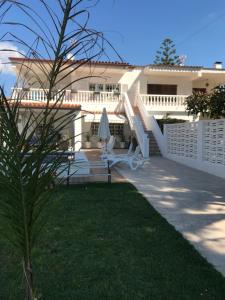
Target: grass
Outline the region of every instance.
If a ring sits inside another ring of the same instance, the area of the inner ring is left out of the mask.
[[[179,300],[186,299],[190,300],[205,299],[225,299],[225,280],[216,270],[201,257],[189,243],[164,220],[130,184],[92,184],[60,188],[60,193],[64,198],[55,201],[53,213],[49,215],[49,222],[43,233],[38,248],[34,250],[36,280],[38,284],[38,290],[43,294],[43,299],[62,300],[78,299],[83,300],[127,299]],[[11,254],[5,241],[0,240],[0,299],[17,299],[22,299],[21,283],[16,279],[21,267],[16,256]]]

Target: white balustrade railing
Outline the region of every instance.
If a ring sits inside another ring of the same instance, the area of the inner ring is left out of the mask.
[[[112,102],[118,102],[122,100],[122,97],[120,93],[108,92],[103,92],[83,91],[79,91],[73,92],[73,90],[68,90],[62,91],[58,90],[53,92],[52,93],[51,101],[55,101],[61,97],[62,100],[66,102],[79,103],[84,103],[82,102],[89,103],[100,103],[109,101]],[[12,97],[13,99],[17,99],[18,98],[22,100],[41,101],[47,101],[48,91],[47,89],[41,89],[35,88],[27,89],[15,88],[12,93]]]
[[[147,108],[152,110],[153,111],[172,111],[170,110],[177,111],[185,111],[185,101],[187,97],[187,95],[157,95],[141,94],[140,96],[143,103]]]

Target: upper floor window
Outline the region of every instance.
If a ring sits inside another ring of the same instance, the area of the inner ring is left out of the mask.
[[[160,95],[177,95],[177,85],[158,84],[157,84],[148,84],[147,87],[147,94]]]
[[[104,85],[102,84],[97,84],[91,83],[89,86],[89,90],[91,91],[95,91],[99,92],[104,91]]]
[[[192,91],[193,89],[193,93],[203,93],[203,94],[207,93],[207,89],[205,88],[193,88]]]
[[[120,92],[120,84],[115,84],[109,83],[105,84],[91,83],[89,85],[89,89],[90,91],[105,92],[112,92],[117,91],[115,92]]]

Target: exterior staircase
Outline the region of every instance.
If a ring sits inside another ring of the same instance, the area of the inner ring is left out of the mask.
[[[145,132],[148,136],[149,140],[149,155],[152,156],[161,156],[161,153],[159,147],[152,131],[147,130],[138,107],[136,105],[134,108],[133,106],[133,110],[136,116],[137,115],[138,115],[142,121],[143,127],[144,125]]]
[[[161,153],[156,140],[153,133],[151,132],[153,131],[146,131],[147,134],[148,132],[149,142],[149,152],[150,156],[161,156]]]

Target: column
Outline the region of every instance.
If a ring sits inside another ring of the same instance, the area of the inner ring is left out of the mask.
[[[81,149],[82,145],[82,123],[81,112],[79,112],[79,114],[75,117],[77,118],[73,121],[74,137],[74,151],[79,151]]]

